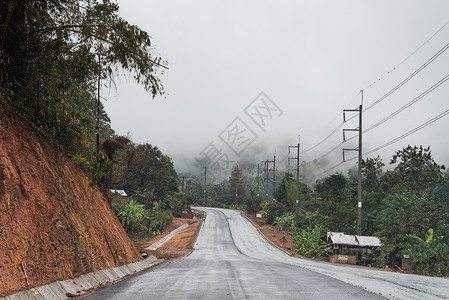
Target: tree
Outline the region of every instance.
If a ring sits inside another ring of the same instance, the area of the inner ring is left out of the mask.
[[[382,160],[379,156],[375,158],[368,158],[365,160],[362,159],[361,167],[362,175],[362,184],[364,185],[364,189],[377,189],[379,186],[379,181],[383,174],[383,168],[385,165]]]
[[[240,170],[237,166],[232,169],[231,174],[229,178],[228,185],[228,194],[230,199],[235,199],[234,203],[237,205],[243,203],[243,199],[245,195],[246,192],[243,183],[242,175],[242,171],[241,167]]]
[[[289,189],[291,185],[293,182],[293,176],[291,173],[287,172],[288,173],[285,173],[280,185],[279,186],[276,190],[274,194],[274,198],[278,201],[282,203],[286,206],[291,210],[289,198],[291,198],[289,194]]]
[[[153,95],[163,94],[163,86],[158,78],[159,74],[158,70],[166,68],[165,63],[158,57],[153,56],[151,41],[148,34],[136,26],[130,24],[118,16],[118,6],[114,1],[66,0],[38,1],[26,0],[4,0],[0,4],[0,106],[26,118],[38,126],[49,136],[59,143],[75,160],[89,170],[94,168],[96,155],[92,148],[93,136],[96,132],[97,110],[102,108],[97,93],[100,87],[97,82],[108,80],[112,85],[116,75],[125,72],[132,75],[143,87]],[[107,121],[107,115],[100,113],[100,133],[102,120]]]
[[[379,212],[376,220],[379,229],[377,235],[381,238],[383,246],[388,250],[385,251],[387,262],[391,264],[394,263],[399,264],[400,258],[402,254],[409,254],[414,255],[410,251],[412,245],[415,241],[414,236],[424,237],[427,232],[430,228],[436,229],[439,212],[434,205],[437,204],[426,196],[418,196],[409,192],[389,194],[382,202],[382,208]]]
[[[355,227],[356,217],[356,199],[357,193],[356,184],[340,173],[338,173],[327,177],[323,180],[318,180],[315,189],[316,193],[321,197],[322,201],[318,208],[323,215],[328,216],[325,227],[332,231],[339,231],[349,233],[355,233],[356,225]]]
[[[290,172],[285,173],[281,183],[277,189],[276,188],[275,197],[276,201],[283,203],[287,207],[290,212],[295,213],[296,211],[297,189],[297,185],[296,180],[293,179],[293,176]],[[318,208],[319,202],[316,196],[313,194],[311,189],[304,183],[300,182],[299,185],[299,198],[300,208],[308,210],[314,210]]]
[[[437,164],[433,159],[431,154],[430,147],[424,148],[421,146],[413,146],[409,146],[398,151],[394,154],[390,163],[393,164],[398,163],[394,170],[395,175],[392,179],[394,180],[394,184],[403,186],[408,190],[414,193],[418,193],[422,194],[425,190],[433,187],[442,182],[445,166]]]
[[[112,178],[112,174],[114,159],[114,154],[117,150],[122,149],[123,149],[125,145],[131,142],[128,138],[121,136],[115,136],[117,137],[105,139],[102,143],[102,148],[107,157],[106,157],[104,161],[105,161],[107,175],[106,177],[105,184],[108,190],[110,189],[110,186]]]
[[[261,202],[263,197],[258,196],[255,192],[254,190],[251,190],[249,194],[245,196],[245,202],[246,208],[249,213],[255,213],[259,211]]]
[[[177,175],[174,169],[173,164],[170,158],[162,153],[158,148],[148,144],[144,144],[136,146],[129,143],[123,151],[127,155],[122,155],[121,161],[116,167],[120,169],[113,173],[114,177],[113,181],[114,185],[125,190],[128,193],[132,195],[136,190],[149,196],[150,201],[160,200],[164,200],[169,193],[179,192]]]
[[[362,193],[363,211],[362,226],[364,235],[373,235],[378,229],[376,220],[378,212],[381,207],[382,201],[386,195],[382,184],[383,168],[385,165],[379,156],[375,158],[367,158],[366,160],[362,160]]]

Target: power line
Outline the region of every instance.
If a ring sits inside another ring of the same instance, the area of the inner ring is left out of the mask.
[[[426,127],[440,119],[449,114],[449,109],[429,120],[415,128],[400,136],[388,142],[383,145],[376,148],[365,153],[363,155],[367,155],[382,149],[390,145],[395,143],[400,140]]]
[[[409,81],[424,69],[449,48],[449,42],[441,49],[410,75],[396,86],[380,98],[370,105],[364,109],[364,112],[370,109],[381,102],[396,91],[406,83]],[[449,20],[440,28],[429,38],[422,44],[413,52],[403,60],[395,67],[385,75],[378,80],[380,80],[385,77],[408,60],[412,56],[416,53],[425,45],[445,27],[449,24]],[[344,123],[341,123],[327,136],[322,140],[313,146],[301,152],[301,153],[305,153],[311,151],[319,146],[327,140],[336,132],[342,127]],[[370,87],[377,82],[377,81],[365,88],[366,89]],[[347,120],[348,121],[356,117],[355,115]]]
[[[443,78],[418,96],[394,112],[377,123],[366,129],[363,133],[367,132],[373,129],[389,120],[400,113],[420,100],[437,88],[449,79],[449,74]]]
[[[449,43],[448,43],[441,49],[423,64],[405,79],[388,92],[380,98],[370,105],[363,110],[366,111],[370,109],[384,100],[400,88],[414,77],[429,65],[449,48]]]
[[[351,159],[343,161],[342,160],[339,164],[335,165],[332,167],[318,174],[318,176],[323,175],[336,168],[340,166],[346,162],[352,160],[356,158],[351,158]]]
[[[331,133],[318,143],[311,147],[305,150],[300,152],[302,154],[310,151],[316,148],[327,140],[335,133],[344,125],[344,122],[343,122],[339,124]]]
[[[414,51],[404,59],[397,65],[392,69],[382,76],[380,78],[369,85],[363,90],[365,90],[376,84],[378,82],[382,80],[389,75],[404,63],[409,59],[415,54],[429,42],[445,27],[449,24],[449,21],[447,21],[444,25],[439,28],[436,32],[425,41]]]
[[[367,152],[363,153],[363,156],[368,155],[374,152],[378,151],[399,141],[407,137],[416,132],[421,130],[449,114],[449,109],[445,111],[413,129],[394,139],[378,147]],[[334,169],[349,161],[355,160],[358,157],[352,157],[354,158],[347,159],[322,172],[317,175],[319,176],[325,174]]]
[[[384,123],[400,113],[420,100],[447,81],[449,80],[449,74],[427,89],[422,93],[406,104],[389,115],[380,121],[366,129],[362,132],[364,133],[368,132]],[[340,143],[329,151],[322,155],[321,157],[325,157],[337,149],[346,142],[356,138],[358,136],[354,136],[347,139]],[[351,120],[358,115],[354,115],[346,120]],[[329,138],[336,130],[327,137]],[[339,129],[343,124],[342,124],[336,129]],[[318,144],[314,147],[316,147],[320,144]],[[321,143],[325,141],[324,139]],[[313,148],[309,149],[310,150]]]

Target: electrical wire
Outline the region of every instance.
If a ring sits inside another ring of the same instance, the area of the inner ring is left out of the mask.
[[[367,107],[363,109],[363,113],[364,112],[370,109],[384,100],[400,88],[418,74],[423,70],[441,55],[448,49],[449,49],[449,43],[448,43],[429,59],[411,74],[405,79],[388,92],[373,103]]]
[[[447,50],[449,49],[449,43],[448,43],[418,68],[411,74],[401,82],[381,97],[377,100],[367,107],[363,109],[363,113],[364,112],[368,110],[375,106],[387,98],[395,92],[409,81],[423,70],[441,55]],[[346,121],[350,121],[356,117],[356,115],[354,115],[346,120]],[[404,62],[405,62],[405,60],[398,65],[398,66]],[[444,25],[445,27],[449,22]]]
[[[364,112],[370,109],[384,100],[400,88],[418,74],[423,70],[442,54],[449,48],[449,43],[448,43],[422,65],[417,69],[410,75],[396,86],[380,98],[363,110]],[[394,70],[400,66],[421,49],[425,45],[431,40],[445,27],[449,24],[449,20],[441,27],[429,38],[422,44],[413,52],[403,60],[395,67],[385,75],[379,79],[379,81],[388,75]],[[322,140],[313,146],[301,152],[301,153],[305,153],[311,151],[319,146],[327,140],[336,132],[343,126],[344,122],[342,122],[331,133]],[[365,90],[375,84],[377,81],[365,88]],[[356,117],[355,115],[345,121],[349,121]]]
[[[365,156],[380,150],[397,142],[421,130],[449,114],[449,109],[432,118],[420,125],[411,130],[396,138],[376,148],[366,152],[361,155]],[[320,173],[317,175],[319,176],[323,175],[336,168],[349,161],[351,161],[357,159],[357,157],[352,157],[354,158],[347,159]]]
[[[429,120],[415,128],[400,136],[388,142],[383,145],[378,147],[363,154],[364,155],[368,155],[372,153],[382,149],[390,145],[395,143],[400,140],[401,140],[418,131],[428,126],[449,114],[449,109]]]
[[[411,101],[406,104],[400,108],[377,123],[373,125],[362,132],[364,133],[368,132],[373,129],[384,123],[400,113],[420,100],[437,88],[448,80],[449,80],[449,74],[443,78]]]
[[[364,88],[364,90],[365,90],[371,87],[377,83],[378,82],[382,80],[389,75],[398,68],[415,54],[429,42],[445,27],[449,24],[449,21],[447,21],[444,25],[439,28],[436,32],[425,41],[414,51],[404,59],[397,65],[392,69],[382,76],[377,80],[371,83],[371,84]]]
[[[444,83],[449,80],[449,74],[427,89],[422,93],[406,104],[389,115],[380,121],[366,129],[362,132],[363,134],[370,131],[375,128],[386,122],[397,115],[417,102],[426,96]],[[340,143],[329,151],[322,155],[321,157],[325,157],[337,149],[346,142],[356,138],[358,136],[353,136]],[[313,147],[303,152],[305,152],[317,147],[321,144],[336,132],[344,123],[344,122],[338,126],[331,134],[319,143]],[[346,120],[348,121],[358,116],[354,115]],[[374,106],[374,102],[371,106],[363,110],[363,112]],[[444,51],[449,48],[449,44],[447,44]],[[387,97],[383,97],[384,100]]]
[[[322,140],[313,146],[305,150],[300,152],[301,154],[306,153],[316,148],[326,141],[327,140],[341,128],[345,123],[343,122],[337,126],[331,133]]]

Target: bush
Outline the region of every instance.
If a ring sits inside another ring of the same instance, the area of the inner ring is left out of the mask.
[[[410,252],[409,254],[411,258],[411,270],[422,275],[433,276],[440,276],[449,277],[449,245],[444,242],[442,237],[434,234],[433,229],[429,229],[425,240],[417,236],[412,236],[413,244],[412,242]]]
[[[293,231],[296,229],[295,222],[295,214],[290,212],[286,212],[280,216],[276,216],[274,220],[273,225],[277,228],[282,231]]]
[[[261,196],[257,196],[255,192],[252,190],[251,190],[249,195],[245,196],[244,201],[245,206],[246,204],[246,211],[250,213],[255,213],[259,211],[261,207],[262,197]]]
[[[147,209],[141,204],[132,198],[124,204],[116,203],[111,204],[114,212],[127,232],[141,232],[145,230],[155,235],[160,234],[163,227],[171,222],[173,218],[173,210],[163,210],[161,202],[154,202],[152,209]]]
[[[326,255],[325,246],[326,244],[323,239],[325,236],[323,230],[321,226],[316,225],[315,227],[308,227],[305,229],[301,229],[296,231],[293,237],[293,239],[295,246],[295,251],[300,254],[305,256],[313,258],[322,257]]]
[[[283,203],[277,202],[279,201],[264,200],[261,204],[261,211],[265,222],[269,224],[273,223],[276,216],[280,216],[284,213],[288,211],[287,207]]]

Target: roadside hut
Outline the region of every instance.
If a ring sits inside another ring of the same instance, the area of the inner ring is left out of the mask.
[[[357,251],[363,251],[365,254],[365,258],[362,260],[366,263],[372,263],[372,260],[368,259],[368,255],[372,253],[375,248],[381,246],[381,242],[378,238],[373,236],[369,236],[347,235],[341,232],[327,232],[327,241],[326,250],[333,253],[330,257],[330,261],[333,262],[349,264],[357,264],[356,255],[349,255],[350,252]]]

